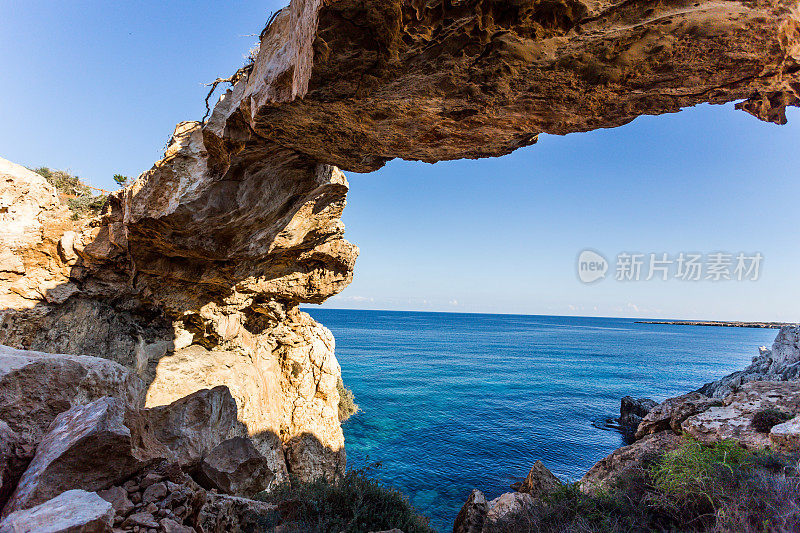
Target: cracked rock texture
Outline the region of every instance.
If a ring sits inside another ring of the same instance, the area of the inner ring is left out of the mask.
[[[502,155],[535,142],[539,132],[561,134],[622,125],[643,114],[661,114],[704,102],[739,101],[738,107],[764,120],[784,123],[786,106],[800,104],[800,17],[796,3],[785,0],[636,2],[597,0],[294,0],[263,30],[258,57],[214,108],[208,121],[178,124],[163,158],[131,185],[111,195],[100,218],[73,221],[52,188],[39,175],[0,159],[0,343],[45,352],[95,355],[113,360],[135,371],[148,384],[147,406],[166,405],[197,390],[227,384],[237,405],[239,418],[251,436],[276,435],[284,449],[271,454],[276,462],[284,454],[288,469],[309,478],[344,465],[344,442],[337,414],[339,369],[330,332],[298,309],[301,303],[321,303],[351,282],[358,249],[343,238],[342,212],[349,185],[339,168],[370,172],[395,157],[428,161]]]

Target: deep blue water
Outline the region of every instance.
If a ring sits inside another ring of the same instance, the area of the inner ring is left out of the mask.
[[[447,531],[472,488],[480,488],[489,499],[510,490],[508,485],[524,477],[537,458],[563,480],[574,481],[600,459],[624,444],[619,433],[594,427],[592,422],[618,413],[621,396],[650,397],[658,401],[686,392],[748,364],[760,345],[771,345],[777,331],[758,329],[635,324],[633,319],[304,309],[332,331],[336,339],[336,351],[346,385],[351,388],[362,411],[344,424],[349,469],[380,461],[379,478],[404,492],[418,511],[427,516],[438,530]]]

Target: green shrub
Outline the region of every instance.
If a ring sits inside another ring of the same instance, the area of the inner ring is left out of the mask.
[[[688,440],[680,449],[653,458],[647,463],[623,471],[602,491],[592,495],[582,493],[576,484],[562,487],[498,523],[486,524],[485,529],[491,533],[534,533],[684,531],[735,531],[739,532],[800,531],[800,478],[797,474],[797,456],[785,456],[769,451],[753,452],[745,450],[736,441],[726,441],[706,447],[696,441]]]
[[[101,213],[107,199],[107,195],[95,194],[95,190],[86,185],[76,176],[61,170],[53,170],[47,167],[40,167],[32,170],[45,178],[61,195],[66,197],[67,204],[73,213],[72,218],[76,220],[91,216],[96,216]]]
[[[768,408],[755,413],[751,424],[755,430],[761,433],[769,433],[773,426],[783,423],[792,418],[792,415],[773,408]]]
[[[341,377],[339,377],[337,383],[337,388],[340,398],[338,406],[338,416],[340,421],[344,422],[352,416],[360,411],[359,407],[355,402],[355,398],[353,392],[345,386]]]
[[[312,482],[302,482],[295,480],[285,483],[271,492],[257,496],[261,500],[277,504],[284,526],[284,532],[304,531],[318,533],[364,533],[398,528],[405,533],[433,533],[426,518],[417,515],[404,495],[370,476],[373,467],[349,471],[343,475],[336,477],[333,481],[322,478]]]
[[[653,463],[650,468],[654,488],[665,497],[675,503],[680,504],[701,499],[713,504],[713,493],[711,489],[716,472],[723,467],[729,469],[754,464],[754,454],[744,449],[735,440],[727,440],[712,446],[705,446],[694,440],[687,440],[681,447],[664,455],[661,460]]]

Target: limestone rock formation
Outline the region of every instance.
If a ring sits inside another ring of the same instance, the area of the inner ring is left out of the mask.
[[[19,480],[33,458],[35,450],[35,446],[26,441],[17,434],[4,422],[0,419],[0,510],[4,506],[11,495]]]
[[[19,350],[0,345],[0,416],[20,438],[30,443],[37,443],[43,438],[56,416],[70,408],[80,406],[106,396],[119,398],[128,405],[136,406],[142,403],[144,395],[143,384],[137,376],[120,365],[104,359],[87,356],[52,354]]]
[[[560,480],[548,469],[544,465],[541,461],[536,461],[518,490],[518,492],[529,494],[534,498],[538,498],[559,488],[562,484]]]
[[[721,406],[712,407],[688,418],[681,424],[682,430],[703,443],[713,443],[728,439],[734,439],[744,446],[750,448],[763,448],[770,445],[770,435],[759,431],[752,426],[753,417],[760,411],[771,408],[786,412],[791,416],[800,415],[800,381],[776,382],[749,382],[740,388],[738,392],[728,395],[722,402]]]
[[[797,453],[800,449],[800,416],[797,416],[783,423],[772,427],[769,434],[770,444],[780,450]]]
[[[247,434],[247,428],[237,420],[237,407],[228,389],[222,385],[211,389],[203,389],[178,400],[168,405],[156,407],[142,411],[153,431],[154,437],[171,450],[174,460],[183,467],[191,468],[198,466],[205,456],[221,443],[230,438]]]
[[[482,530],[485,533],[490,533],[503,530],[503,524],[513,523],[512,518],[516,515],[522,513],[533,505],[534,501],[530,494],[517,492],[503,494],[491,501],[487,505],[488,509]]]
[[[111,504],[101,498],[96,494],[80,490],[68,490],[53,498],[29,509],[16,511],[7,516],[0,524],[0,533],[110,533],[112,529],[114,511]]]
[[[155,459],[164,458],[167,450],[158,443],[149,442],[140,434],[134,434],[126,424],[127,410],[123,402],[115,398],[105,397],[85,405],[75,407],[57,416],[50,427],[50,431],[38,445],[35,455],[3,510],[3,516],[15,511],[32,507],[55,497],[66,490],[79,488],[90,491],[107,488],[140,470]]]
[[[426,161],[502,155],[534,142],[539,132],[560,134],[623,125],[639,115],[671,112],[702,102],[746,101],[739,107],[764,120],[785,123],[784,106],[798,104],[798,10],[792,1],[714,3],[709,0],[676,4],[572,1],[554,2],[469,0],[456,2],[317,0],[293,1],[262,35],[261,50],[246,83],[239,83],[223,102],[229,125],[237,132],[252,130],[260,136],[345,169],[361,172],[374,170],[393,157]]]
[[[483,493],[476,489],[474,489],[458,514],[454,522],[453,533],[481,533],[488,510],[488,504]]]
[[[658,404],[650,398],[642,398],[636,399],[630,396],[626,396],[621,399],[620,408],[619,426],[622,433],[629,439],[636,431],[642,419]]]
[[[679,434],[681,433],[681,424],[691,416],[704,411],[714,406],[722,405],[722,401],[717,399],[709,398],[697,392],[692,392],[673,398],[668,399],[651,409],[639,424],[635,434],[636,439],[641,439],[647,435],[670,429]]]
[[[696,392],[715,398],[723,398],[729,394],[738,390],[744,384],[754,381],[783,381],[800,379],[800,326],[783,326],[777,336],[770,350],[762,347],[750,366],[743,370],[735,372],[719,380],[706,384]]]
[[[646,436],[630,445],[620,448],[607,457],[599,461],[581,478],[580,483],[581,490],[589,492],[601,489],[618,476],[630,468],[641,468],[650,460],[654,459],[659,455],[676,449],[680,446],[681,438],[671,431],[663,431]]]
[[[203,533],[244,533],[274,527],[278,521],[277,516],[277,505],[228,495],[209,493],[204,504],[199,512],[197,522]]]
[[[474,0],[453,2],[406,0],[294,0],[264,29],[256,62],[236,73],[234,84],[204,123],[184,122],[177,126],[164,157],[132,184],[110,196],[100,218],[72,221],[45,180],[15,165],[0,161],[0,223],[4,228],[0,251],[0,342],[19,348],[107,357],[139,372],[150,388],[148,406],[165,405],[200,389],[228,385],[251,437],[274,433],[287,448],[288,469],[305,476],[334,471],[344,463],[343,438],[337,415],[339,370],[331,334],[298,309],[301,303],[320,303],[350,283],[358,248],[344,240],[341,218],[349,185],[339,168],[369,172],[395,157],[428,161],[501,155],[533,143],[540,132],[560,134],[623,125],[640,115],[673,112],[696,103],[741,100],[738,107],[764,120],[785,123],[785,106],[800,104],[800,16],[795,2],[780,0],[632,4],[622,1],[557,0],[553,2]]]

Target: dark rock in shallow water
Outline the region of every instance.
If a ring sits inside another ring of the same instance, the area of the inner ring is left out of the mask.
[[[633,442],[633,437],[642,419],[658,404],[651,399],[647,398],[636,399],[630,396],[626,396],[621,399],[619,425],[619,429],[627,441]]]

